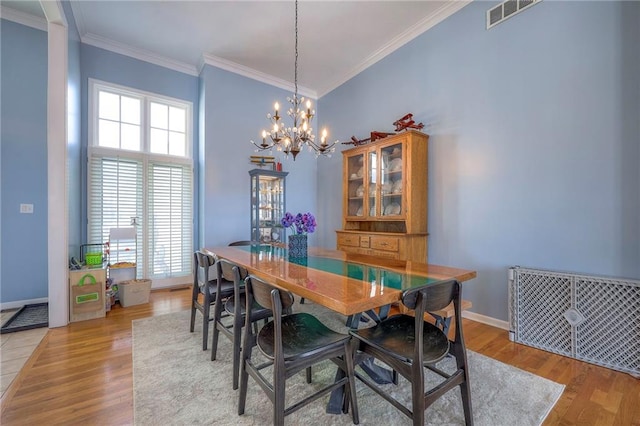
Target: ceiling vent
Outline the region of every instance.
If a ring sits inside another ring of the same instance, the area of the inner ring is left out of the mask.
[[[543,0],[506,0],[486,12],[487,30],[509,18],[538,3]]]

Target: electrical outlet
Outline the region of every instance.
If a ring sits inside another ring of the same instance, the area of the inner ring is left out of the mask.
[[[34,207],[33,204],[20,204],[20,213],[23,213],[32,214],[33,212]]]

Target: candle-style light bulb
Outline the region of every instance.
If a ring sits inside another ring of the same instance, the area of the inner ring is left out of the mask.
[[[275,111],[277,112],[279,109],[279,103],[277,102],[275,102],[274,107]]]
[[[326,142],[327,132],[326,128],[322,130],[321,143],[322,145],[326,145],[327,144]]]

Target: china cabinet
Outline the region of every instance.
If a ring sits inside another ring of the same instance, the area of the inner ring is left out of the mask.
[[[286,241],[285,235],[285,231],[280,222],[285,212],[285,179],[289,172],[257,169],[248,171],[250,175],[251,203],[251,240],[255,242],[267,243],[282,242]]]
[[[427,262],[427,189],[428,135],[416,131],[410,130],[380,140],[376,142],[343,151],[343,229],[337,232],[337,249],[345,251],[373,255],[403,260]]]

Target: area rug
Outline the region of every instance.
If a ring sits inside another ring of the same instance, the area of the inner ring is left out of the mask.
[[[177,313],[133,321],[134,424],[139,425],[163,424],[168,425],[204,424],[209,425],[272,425],[272,404],[250,376],[245,415],[237,416],[238,391],[232,389],[232,372],[231,345],[228,339],[220,335],[217,360],[210,361],[210,351],[201,351],[201,317],[198,312],[196,332],[189,333],[189,310]],[[468,350],[472,394],[473,415],[476,425],[540,425],[562,394],[564,386]],[[361,425],[411,425],[410,420],[368,388],[357,380],[357,399]],[[349,425],[353,422],[348,414],[325,414],[328,395],[284,418],[286,425]],[[427,409],[427,425],[452,425],[465,424],[459,389],[453,389]],[[307,384],[303,372],[287,381],[287,405],[300,399],[333,380],[336,369],[334,364],[327,362],[313,367],[313,384]],[[328,325],[340,332],[344,332],[344,317],[311,303],[306,303],[295,307],[316,314]],[[401,376],[399,385],[383,385],[405,403],[410,403],[410,388]],[[446,358],[438,364],[442,369],[451,371],[455,367],[453,358]],[[429,374],[426,381],[432,384],[442,379],[438,376]]]
[[[22,307],[0,327],[0,334],[4,334],[9,333],[44,327],[48,327],[48,303],[40,303],[36,304],[29,304]]]

